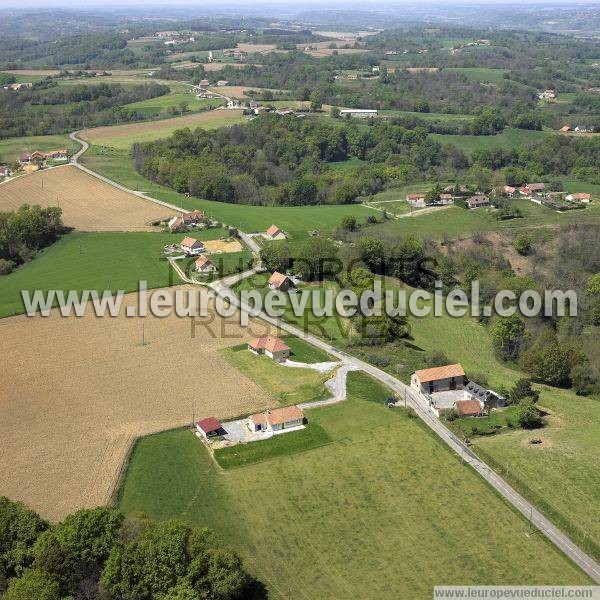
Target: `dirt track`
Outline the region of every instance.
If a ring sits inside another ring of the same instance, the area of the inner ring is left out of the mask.
[[[220,330],[223,320],[219,319],[210,325],[214,339],[203,326],[196,327],[196,337],[192,339],[189,319],[174,317],[145,319],[145,346],[141,345],[141,320],[137,318],[62,318],[54,314],[48,318],[18,316],[0,320],[0,335],[3,351],[0,355],[0,449],[0,494],[23,501],[49,519],[58,519],[79,508],[100,505],[109,500],[128,449],[137,436],[191,423],[194,402],[196,419],[208,416],[231,417],[261,410],[275,403],[259,387],[218,356],[217,349],[233,345],[265,331],[263,325],[250,332],[227,320],[225,339]],[[127,304],[135,301],[135,295],[127,295]]]
[[[73,166],[65,166],[40,171],[21,177],[16,178],[0,186],[0,211],[16,210],[24,203],[41,205],[42,207],[59,206],[63,212],[63,221],[67,226],[86,231],[133,231],[156,230],[149,223],[170,216],[170,210],[117,189],[87,174]]]

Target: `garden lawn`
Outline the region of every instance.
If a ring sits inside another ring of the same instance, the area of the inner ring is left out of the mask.
[[[328,393],[323,384],[331,376],[313,370],[287,367],[277,363],[265,355],[256,355],[249,351],[246,343],[232,348],[227,348],[220,351],[221,356],[245,375],[256,383],[285,406],[304,402],[320,400],[328,397]]]
[[[275,455],[269,460],[219,473],[201,442],[188,430],[176,430],[140,439],[133,453],[120,495],[119,508],[126,513],[143,512],[156,519],[183,518],[192,523],[214,529],[224,545],[230,545],[242,555],[249,570],[267,585],[270,598],[354,598],[359,589],[361,599],[430,598],[434,584],[585,584],[589,580],[540,536],[527,536],[527,522],[507,507],[479,477],[402,409],[388,410],[383,403],[388,391],[362,374],[350,373],[349,400],[338,405],[305,411],[308,422],[322,428],[332,443],[290,455]],[[489,518],[480,518],[483,506]]]
[[[96,233],[72,232],[63,236],[60,240],[40,253],[34,260],[0,279],[0,317],[25,312],[20,290],[78,290],[123,290],[127,292],[137,290],[139,281],[146,280],[149,288],[163,287],[183,283],[164,258],[163,247],[167,244],[179,243],[183,234],[140,232]],[[221,229],[212,229],[202,232],[194,232],[194,237],[201,239],[215,239],[227,234]]]

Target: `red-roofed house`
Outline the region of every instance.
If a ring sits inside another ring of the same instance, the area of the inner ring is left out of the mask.
[[[205,250],[204,245],[197,239],[186,236],[180,244],[180,249],[188,255],[197,255],[201,253]]]
[[[291,350],[285,343],[275,336],[263,336],[250,341],[248,345],[248,349],[257,355],[264,354],[277,362],[284,362],[291,354]]]
[[[438,203],[444,205],[454,204],[452,203],[454,202],[453,195],[450,193],[442,193],[439,195],[439,199]]]
[[[213,417],[208,417],[197,422],[196,427],[197,431],[206,438],[213,437],[226,434],[226,432],[219,421]]]
[[[0,166],[0,177],[7,177],[11,175],[11,172],[8,166]]]
[[[204,213],[199,210],[194,210],[194,211],[182,214],[181,217],[185,225],[194,225],[200,223],[204,218]]]
[[[248,424],[252,432],[263,431],[278,431],[300,426],[304,424],[304,416],[302,410],[296,405],[270,410],[265,413],[260,413],[252,415],[248,420]]]
[[[505,185],[503,189],[503,193],[507,196],[512,198],[516,192],[517,190],[515,187],[511,186]]]
[[[279,240],[286,239],[286,235],[280,228],[273,224],[267,229],[266,233],[266,237],[271,240]]]
[[[280,291],[286,291],[292,287],[295,287],[294,283],[291,278],[277,271],[273,273],[268,282],[269,289]]]
[[[195,262],[195,270],[200,273],[213,273],[217,271],[217,268],[211,260],[205,255],[199,257]]]
[[[183,219],[180,217],[173,217],[168,223],[168,227],[171,232],[174,232],[180,230],[184,225]]]
[[[408,194],[406,197],[406,201],[414,208],[418,208],[426,206],[425,197],[425,193],[420,193],[418,194]]]
[[[57,150],[48,151],[44,156],[46,160],[50,160],[65,161],[68,159],[68,151],[65,149],[61,149]]]
[[[459,389],[463,389],[466,381],[465,373],[463,368],[459,363],[426,369],[418,370],[413,373],[411,379],[411,386],[416,389],[425,394],[431,394],[435,392]]]
[[[566,199],[571,201],[575,201],[585,203],[589,203],[591,200],[591,194],[587,193],[571,193],[566,196]]]

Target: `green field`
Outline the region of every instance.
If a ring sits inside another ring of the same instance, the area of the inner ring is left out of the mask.
[[[501,584],[509,581],[514,584],[587,583],[587,579],[540,536],[527,536],[527,522],[515,514],[475,474],[401,409],[389,410],[382,403],[389,393],[363,374],[350,373],[349,400],[338,405],[305,411],[309,423],[320,427],[330,440],[319,434],[322,444],[315,449],[313,436],[277,441],[285,446],[297,444],[302,452],[284,456],[286,448],[268,448],[262,462],[218,473],[201,443],[187,430],[176,430],[141,439],[135,448],[120,495],[119,507],[127,513],[142,512],[159,519],[182,517],[195,524],[213,528],[222,541],[240,552],[251,572],[267,584],[270,598],[351,598],[360,590],[360,598],[430,598],[433,584]],[[481,514],[482,505],[493,520],[473,517]]]
[[[307,369],[299,369],[287,367],[276,363],[270,358],[263,355],[258,356],[249,351],[246,344],[224,349],[220,353],[223,358],[256,383],[284,406],[323,399],[329,397],[323,385],[330,375]]]
[[[148,117],[161,117],[171,116],[170,109],[178,109],[182,103],[188,104],[188,110],[192,113],[214,108],[225,103],[222,99],[197,99],[194,94],[182,92],[180,93],[172,93],[157,97],[125,105],[124,107],[135,111]]]
[[[72,153],[80,148],[78,143],[72,141],[67,134],[63,135],[33,136],[27,137],[0,139],[0,164],[9,163],[18,160],[19,156],[26,152],[30,153],[36,150],[47,152],[51,150],[67,148]]]
[[[12,273],[1,278],[0,293],[0,318],[24,312],[21,290],[47,290],[52,289],[65,290],[116,290],[133,291],[137,289],[139,280],[147,280],[149,289],[182,283],[163,257],[162,249],[167,244],[178,243],[182,238],[182,234],[142,232],[112,233],[84,233],[74,232],[66,235],[53,245],[47,248],[37,257]],[[202,232],[196,232],[192,235],[199,239],[216,239],[227,235],[223,229],[212,229]]]
[[[428,136],[442,144],[452,144],[467,153],[470,153],[478,149],[489,149],[494,148],[511,149],[529,142],[536,142],[541,140],[550,135],[550,131],[539,131],[510,128],[506,128],[502,133],[492,136],[457,135],[443,134],[431,134]]]
[[[276,224],[295,238],[304,238],[314,229],[324,232],[329,232],[339,226],[343,217],[349,215],[355,216],[359,222],[364,222],[369,215],[381,216],[381,212],[359,205],[331,205],[296,207],[270,207],[230,204],[186,197],[170,189],[153,183],[135,172],[132,159],[126,150],[117,150],[104,146],[92,146],[84,156],[81,162],[90,168],[133,189],[147,192],[153,197],[188,209],[199,208],[217,220],[239,228],[247,232],[265,231],[272,223]]]
[[[528,227],[549,226],[579,222],[598,222],[600,215],[600,204],[592,203],[586,209],[560,213],[527,200],[516,199],[513,201],[521,210],[524,217],[507,220],[497,220],[494,209],[480,208],[473,210],[469,210],[456,206],[450,208],[421,215],[415,218],[392,219],[373,227],[373,234],[384,233],[398,235],[413,234],[422,237],[441,239],[447,234],[450,238],[471,236],[473,232],[482,232],[494,230]]]
[[[383,110],[378,113],[383,116],[400,117],[415,117],[427,121],[442,121],[446,122],[455,121],[472,121],[475,115],[440,113],[429,113],[395,110]]]
[[[462,74],[470,79],[498,84],[505,82],[504,75],[510,72],[508,69],[483,68],[477,67],[468,67],[460,68],[446,67],[442,70],[446,72],[453,72]]]

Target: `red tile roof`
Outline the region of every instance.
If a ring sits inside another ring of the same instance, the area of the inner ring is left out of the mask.
[[[459,363],[421,370],[417,370],[415,373],[421,383],[456,377],[460,377],[466,375],[463,368]]]
[[[302,419],[304,416],[301,409],[294,405],[282,408],[274,409],[266,412],[266,419],[271,426],[288,422],[293,420]]]
[[[209,267],[215,267],[214,263],[205,255],[204,255],[200,257],[195,261],[195,265],[197,268],[201,268],[205,266]]]
[[[283,284],[288,277],[285,275],[281,273],[276,271],[271,276],[268,282],[268,284],[278,288]]]
[[[455,404],[456,411],[461,415],[468,416],[477,415],[482,412],[481,404],[476,400],[458,400]]]
[[[290,350],[289,346],[282,342],[278,337],[274,336],[263,336],[252,340],[249,342],[249,346],[256,350],[264,349],[270,352],[276,352],[281,351]]]
[[[201,248],[203,245],[200,241],[194,238],[189,237],[185,236],[180,245],[182,246],[189,247],[193,247],[199,245],[200,245]]]
[[[213,417],[208,417],[197,422],[197,426],[204,432],[208,434],[209,433],[221,429],[222,427],[221,423],[217,419]]]
[[[266,233],[270,236],[273,237],[282,231],[277,226],[273,224],[268,228]]]

